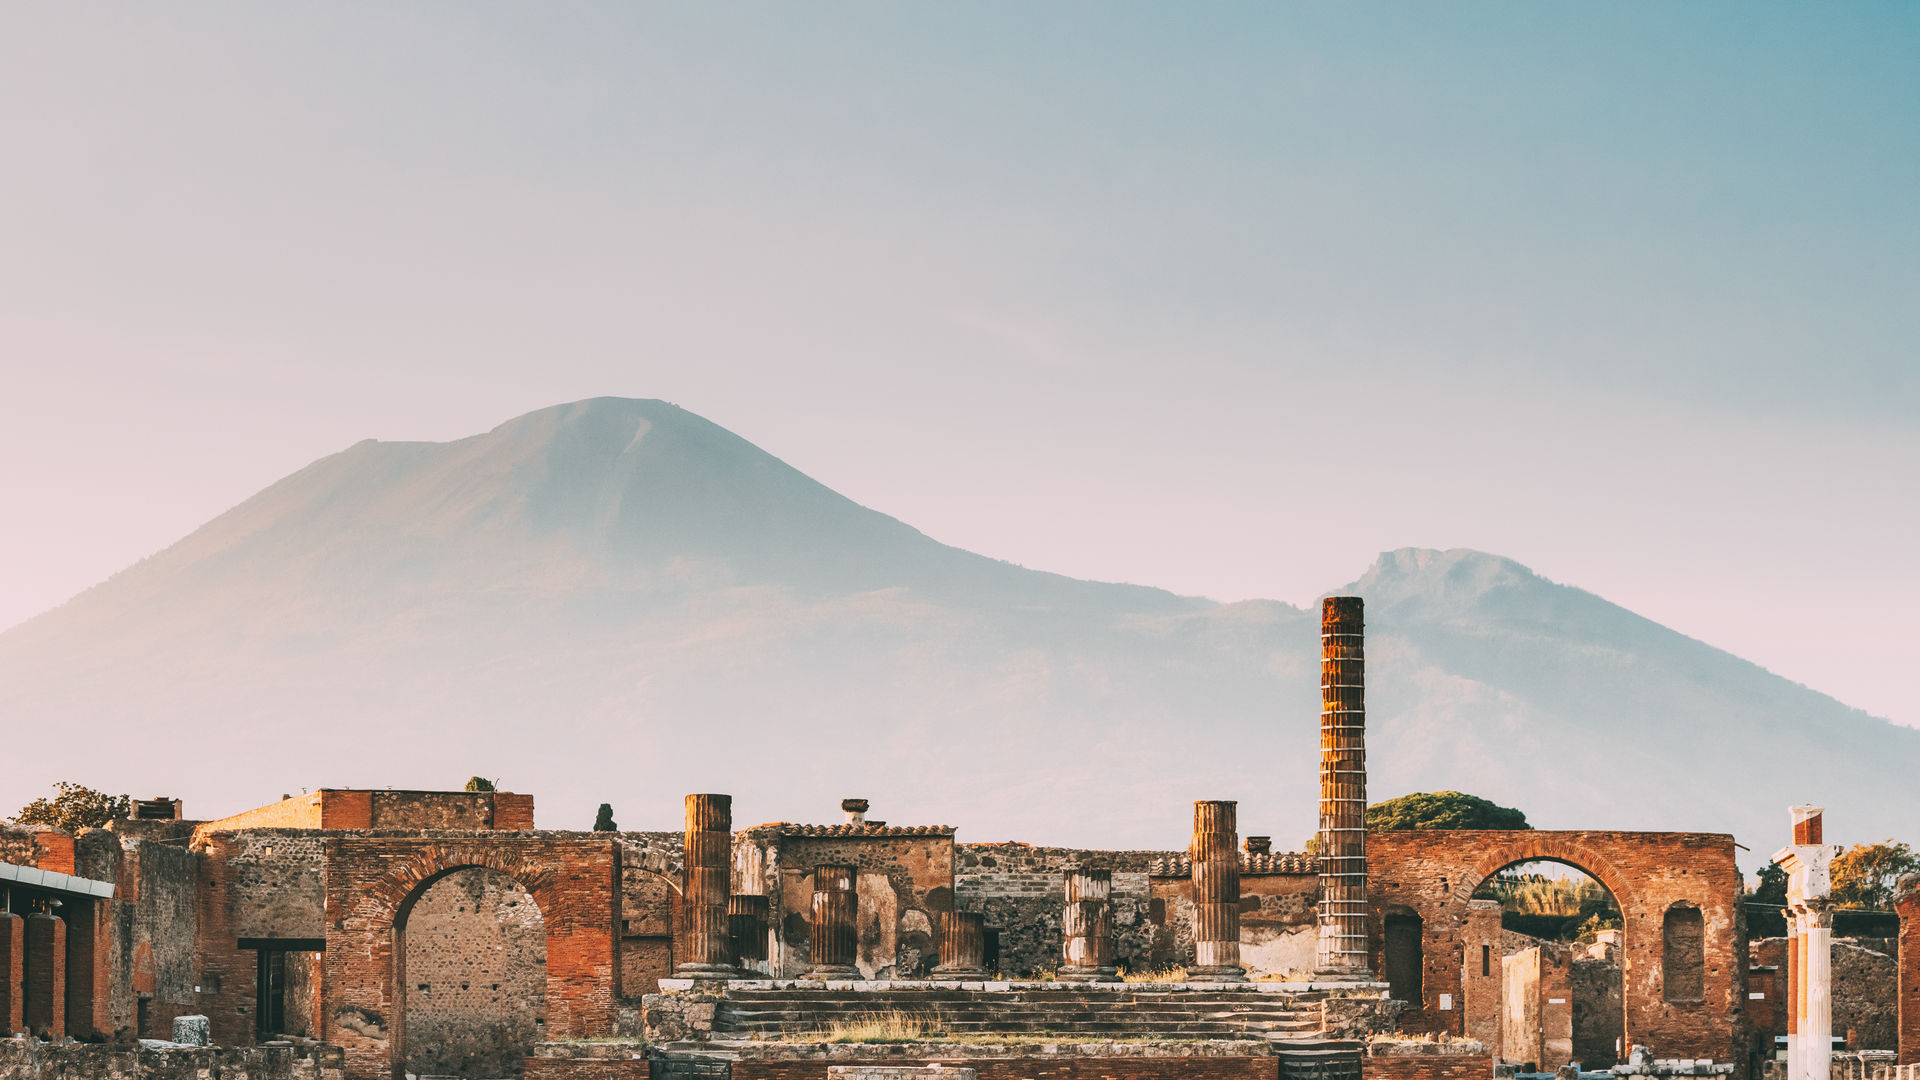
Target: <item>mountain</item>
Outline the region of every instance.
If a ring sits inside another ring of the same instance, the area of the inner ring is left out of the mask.
[[[960,825],[963,839],[1182,847],[1194,798],[1240,798],[1243,829],[1294,847],[1313,829],[1317,758],[1317,613],[1270,601],[1219,604],[1136,586],[1079,581],[961,552],[835,493],[729,432],[666,402],[597,398],[534,412],[452,443],[362,442],[285,478],[168,548],[54,610],[0,634],[0,715],[16,763],[0,781],[0,805],[20,805],[61,778],[128,792],[185,795],[193,816],[218,816],[309,786],[454,787],[476,773],[538,796],[541,826],[585,828],[602,800],[637,827],[673,827],[684,792],[731,791],[738,820],[833,820],[840,796],[870,796],[877,818]],[[1790,802],[1822,801],[1841,838],[1920,835],[1920,796],[1902,781],[1920,766],[1920,733],[1873,718],[1505,559],[1475,552],[1408,549],[1385,554],[1348,591],[1368,598],[1371,792],[1458,788],[1524,808],[1538,826],[1730,830],[1756,851],[1778,846]]]

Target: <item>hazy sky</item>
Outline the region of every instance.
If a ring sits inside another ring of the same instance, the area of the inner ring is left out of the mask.
[[[954,544],[1040,568],[1214,596],[1305,600],[1357,577],[1383,548],[1468,546],[1504,554],[1885,717],[1920,721],[1920,5],[971,4],[0,5],[0,626],[12,625],[155,551],[282,475],[360,439],[453,439],[546,404],[601,394],[667,398],[727,426],[838,490]]]

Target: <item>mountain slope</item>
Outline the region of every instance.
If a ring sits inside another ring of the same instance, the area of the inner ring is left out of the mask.
[[[445,444],[363,442],[285,478],[174,545],[56,610],[0,635],[0,705],[21,764],[0,781],[0,805],[19,804],[61,777],[129,791],[186,794],[196,816],[236,810],[303,786],[447,786],[478,772],[539,795],[542,825],[583,827],[601,800],[632,822],[672,823],[684,791],[733,791],[741,820],[826,818],[841,795],[867,795],[890,821],[951,821],[973,838],[1179,847],[1191,798],[1241,798],[1244,830],[1296,844],[1313,826],[1318,635],[1315,614],[1268,601],[1227,605],[1032,571],[953,549],[840,496],[721,428],[664,402],[597,399],[533,412],[481,435]],[[1373,790],[1379,795],[1453,786],[1522,806],[1539,825],[1728,829],[1769,851],[1788,801],[1826,800],[1838,828],[1876,837],[1920,825],[1920,800],[1899,782],[1920,760],[1920,734],[1884,723],[1493,555],[1409,550],[1387,554],[1351,589],[1369,598]]]

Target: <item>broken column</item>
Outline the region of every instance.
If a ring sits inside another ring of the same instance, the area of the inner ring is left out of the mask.
[[[1111,870],[1080,868],[1065,873],[1065,904],[1062,917],[1063,939],[1063,965],[1057,973],[1061,980],[1100,982],[1120,981],[1114,959],[1113,921],[1111,907]]]
[[[1245,981],[1245,970],[1239,963],[1240,911],[1239,857],[1237,835],[1237,802],[1226,800],[1196,801],[1193,833],[1190,850],[1192,895],[1194,918],[1195,965],[1189,969],[1189,977],[1197,981]]]
[[[686,930],[684,936],[687,953],[685,961],[678,965],[674,974],[683,978],[729,978],[737,973],[730,962],[731,948],[728,908],[732,849],[731,796],[722,794],[692,794],[685,797],[684,882],[682,905]]]
[[[987,975],[984,962],[985,946],[984,914],[976,912],[947,911],[939,914],[940,939],[938,952],[939,962],[932,974],[935,979],[947,980],[980,979]]]
[[[819,866],[815,869],[810,932],[810,968],[804,978],[820,980],[860,978],[860,973],[854,965],[856,954],[857,885],[855,868],[847,866]]]
[[[1831,1064],[1831,969],[1832,921],[1829,866],[1841,849],[1823,842],[1822,808],[1808,805],[1791,807],[1794,843],[1774,855],[1774,861],[1787,871],[1792,980],[1788,995],[1789,1017],[1789,1080],[1828,1080]]]
[[[1363,600],[1359,597],[1329,597],[1323,601],[1320,823],[1317,845],[1321,870],[1317,972],[1324,978],[1369,978],[1365,837],[1366,788]]]

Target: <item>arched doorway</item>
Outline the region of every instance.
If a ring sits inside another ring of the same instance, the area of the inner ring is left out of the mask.
[[[1588,1069],[1604,1068],[1621,1060],[1626,1043],[1626,1011],[1624,997],[1624,913],[1611,888],[1583,867],[1566,859],[1533,857],[1504,865],[1485,876],[1471,892],[1468,939],[1463,960],[1467,1023],[1500,1059],[1550,1071],[1573,1060]]]
[[[325,976],[322,993],[325,1040],[344,1049],[347,1080],[386,1080],[405,1076],[407,988],[419,986],[406,975],[406,927],[421,898],[442,877],[477,866],[494,872],[526,891],[545,923],[545,1039],[593,1038],[613,1034],[619,982],[620,848],[618,838],[503,834],[450,841],[422,836],[346,835],[324,841],[326,905]]]
[[[402,1040],[397,1059],[406,1075],[476,1078],[519,1077],[534,1044],[546,1038],[547,933],[545,919],[531,895],[511,877],[483,866],[454,869],[426,883],[399,912],[395,925],[399,991],[403,999]]]

